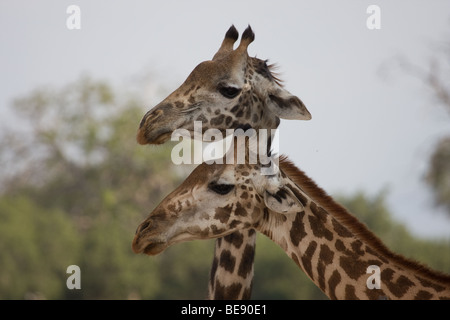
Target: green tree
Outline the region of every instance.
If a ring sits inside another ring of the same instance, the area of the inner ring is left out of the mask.
[[[73,224],[64,213],[57,209],[48,210],[41,207],[28,198],[23,196],[6,197],[2,196],[0,201],[0,299],[44,298],[57,299],[63,297],[66,287],[66,270],[68,266],[79,261],[81,245]]]
[[[361,221],[393,251],[425,264],[435,269],[446,273],[450,273],[450,254],[441,254],[450,252],[450,240],[428,239],[423,239],[414,235],[402,224],[394,219],[392,214],[386,204],[386,193],[383,192],[373,197],[369,197],[360,191],[353,196],[339,197],[340,202]]]
[[[431,104],[433,108],[442,107],[450,116],[450,66],[448,63],[450,56],[450,42],[444,42],[436,46],[428,65],[418,65],[411,62],[406,58],[402,57],[395,60],[401,69],[409,75],[420,80],[429,90],[431,97]],[[427,171],[424,177],[425,182],[430,188],[433,194],[435,204],[445,209],[450,216],[450,135],[439,138],[430,157]]]
[[[1,226],[11,231],[0,233],[0,241],[5,248],[0,254],[9,257],[9,269],[7,275],[9,287],[2,287],[1,298],[25,297],[28,292],[40,292],[44,298],[88,298],[93,299],[139,297],[154,297],[160,288],[157,260],[134,254],[131,250],[131,243],[136,228],[141,221],[168,192],[174,189],[183,172],[173,166],[170,160],[170,146],[155,148],[145,148],[136,143],[135,136],[140,119],[144,113],[140,99],[123,92],[116,92],[105,82],[84,77],[60,89],[42,88],[14,101],[13,108],[18,113],[20,126],[15,126],[4,133],[1,141],[0,158],[4,169],[1,175],[2,199],[19,199],[15,202],[4,204],[0,215],[6,222]],[[56,283],[65,288],[66,267],[72,264],[80,265],[82,275],[82,291],[55,290]],[[38,276],[30,271],[45,269],[49,276],[36,284],[33,278]],[[14,267],[19,265],[26,268],[26,272]],[[12,288],[18,280],[23,285]],[[43,241],[34,242],[34,237],[38,237]],[[56,277],[49,280],[50,273]],[[52,225],[59,229],[53,232]]]
[[[433,191],[435,203],[440,206],[444,207],[450,215],[450,137],[444,137],[438,142],[430,159],[428,171],[426,175],[425,180]]]

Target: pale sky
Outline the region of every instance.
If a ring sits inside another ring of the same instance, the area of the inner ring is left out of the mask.
[[[389,207],[396,217],[417,235],[450,237],[450,219],[433,207],[431,197],[423,181],[429,156],[439,138],[450,134],[450,118],[441,106],[436,104],[430,91],[419,81],[395,66],[394,59],[401,56],[418,65],[426,66],[436,50],[450,35],[450,4],[449,0],[417,1],[365,1],[359,0],[329,1],[213,1],[209,0],[185,1],[105,1],[0,0],[0,124],[6,124],[10,116],[6,109],[13,98],[24,95],[37,87],[46,86],[60,87],[85,75],[107,80],[116,85],[132,86],[135,79],[149,75],[151,83],[141,94],[148,99],[148,110],[164,96],[155,96],[155,88],[163,88],[167,94],[176,89],[199,62],[211,59],[232,23],[241,33],[249,23],[257,36],[249,48],[249,54],[277,63],[286,88],[301,99],[312,114],[312,120],[307,122],[283,120],[280,126],[280,151],[288,156],[330,194],[349,194],[361,190],[373,196],[387,187]],[[81,11],[81,30],[69,30],[66,25],[68,5],[77,4]],[[369,5],[379,5],[381,30],[369,30],[366,25]]]

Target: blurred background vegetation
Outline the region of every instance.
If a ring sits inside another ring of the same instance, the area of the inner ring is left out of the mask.
[[[148,147],[139,146],[134,139],[140,119],[146,111],[140,97],[123,89],[113,88],[108,82],[82,77],[76,81],[59,88],[40,88],[14,101],[12,106],[19,120],[1,132],[0,153],[0,299],[205,299],[207,292],[207,284],[213,253],[214,241],[200,241],[178,244],[155,257],[134,254],[130,248],[136,227],[153,208],[187,176],[191,169],[173,165],[170,160],[171,144]],[[435,269],[450,273],[450,240],[421,239],[414,236],[401,224],[393,219],[385,200],[387,191],[374,196],[364,194],[340,195],[337,199],[367,225],[394,251],[428,264]],[[257,244],[253,299],[322,299],[326,298],[286,255],[283,251],[268,239],[259,234]],[[446,141],[433,157],[428,178],[445,207],[450,200],[448,178],[442,183],[437,177],[448,176],[450,159]],[[67,267],[74,264],[81,268],[81,290],[70,290],[66,288]]]

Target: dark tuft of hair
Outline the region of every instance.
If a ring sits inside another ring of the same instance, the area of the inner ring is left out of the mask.
[[[230,38],[234,40],[235,42],[238,39],[239,35],[238,31],[237,30],[233,24],[228,30],[226,33],[225,38]]]
[[[273,79],[278,85],[282,87],[283,85],[283,81],[280,77],[280,73],[276,71],[280,67],[275,63],[274,63],[267,65],[268,60],[265,61],[268,69]]]
[[[245,30],[243,34],[242,35],[242,39],[249,39],[251,43],[253,40],[254,42],[255,36],[255,35],[250,26],[250,24]]]
[[[254,59],[253,57],[253,65],[255,69],[255,71],[264,77],[271,81],[275,81],[278,85],[282,87],[283,85],[278,73],[273,70],[278,69],[278,65],[274,64],[267,65],[268,60],[262,60],[255,57]]]

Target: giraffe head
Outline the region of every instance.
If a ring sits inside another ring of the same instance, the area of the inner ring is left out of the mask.
[[[213,163],[209,165],[202,162],[188,177],[182,184],[162,201],[137,229],[132,247],[134,252],[152,255],[158,254],[172,244],[191,240],[216,238],[225,236],[237,230],[257,228],[260,223],[269,219],[269,215],[278,215],[274,219],[283,219],[283,215],[289,214],[300,211],[303,207],[298,194],[294,194],[292,190],[287,184],[288,180],[280,170],[274,175],[261,175],[260,165],[243,164],[239,165]]]
[[[277,128],[281,118],[307,120],[311,119],[311,115],[300,99],[290,93],[282,87],[279,80],[274,76],[266,62],[255,57],[249,57],[247,50],[248,45],[253,41],[255,36],[250,26],[243,33],[239,46],[235,50],[233,46],[239,35],[235,27],[231,26],[227,32],[220,48],[211,60],[200,63],[191,73],[182,85],[161,102],[146,113],[141,121],[136,140],[141,144],[161,144],[168,140],[175,129],[185,129],[194,132],[194,121],[202,121],[204,130],[211,128],[219,129],[224,135],[226,128],[260,128],[273,129]]]

